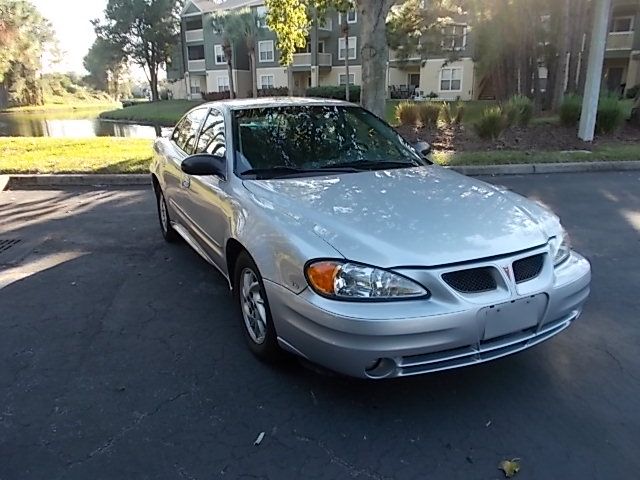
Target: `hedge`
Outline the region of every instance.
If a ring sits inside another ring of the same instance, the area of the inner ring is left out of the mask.
[[[341,100],[345,100],[346,98],[344,86],[321,86],[317,87],[311,87],[306,90],[306,97],[312,97],[329,98]],[[360,86],[351,85],[349,89],[350,101],[353,102],[360,102],[360,95],[361,91]]]

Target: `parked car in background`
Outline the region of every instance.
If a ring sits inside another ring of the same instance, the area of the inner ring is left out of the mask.
[[[169,242],[181,237],[227,278],[239,310],[239,318],[251,350],[262,359],[273,360],[284,350],[344,374],[373,379],[425,373],[480,363],[526,349],[563,331],[580,315],[590,289],[590,263],[573,250],[557,216],[542,206],[516,194],[431,164],[426,146],[412,147],[384,122],[358,106],[338,101],[297,98],[225,100],[199,106],[185,115],[169,138],[157,138],[151,171],[162,233]]]

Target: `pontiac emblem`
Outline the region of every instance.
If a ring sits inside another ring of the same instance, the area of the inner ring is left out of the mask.
[[[505,266],[504,265],[503,270],[508,279],[511,280],[511,273],[510,268],[509,266]]]

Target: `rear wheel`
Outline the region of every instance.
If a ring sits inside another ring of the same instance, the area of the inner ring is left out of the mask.
[[[272,362],[281,358],[281,351],[277,342],[277,335],[273,323],[270,310],[261,275],[255,263],[247,253],[241,252],[237,260],[234,275],[234,294],[236,301],[240,308],[241,316],[243,320],[244,333],[251,351],[262,360]]]
[[[166,241],[172,243],[178,240],[178,235],[171,225],[171,222],[165,198],[163,193],[158,187],[157,196],[157,204],[160,226],[163,237]]]

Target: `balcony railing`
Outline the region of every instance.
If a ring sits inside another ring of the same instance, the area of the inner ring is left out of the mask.
[[[312,58],[311,53],[298,53],[293,55],[293,66],[299,66],[297,67],[307,66],[311,66],[311,60]],[[317,61],[319,66],[332,66],[332,54],[328,53],[318,53]]]
[[[200,59],[202,60],[189,60],[188,63],[188,70],[191,71],[202,71],[206,70],[206,64],[204,59]]]
[[[609,33],[606,45],[606,50],[628,50],[632,49],[633,43],[634,31],[630,32],[623,32]]]
[[[311,53],[297,53],[293,55],[293,66],[310,66],[311,64]]]
[[[401,60],[399,54],[394,50],[389,50],[389,60],[392,61],[397,61]],[[411,55],[407,58],[403,58],[402,60],[405,61],[414,61],[421,60],[421,56],[413,54],[415,55]]]
[[[203,29],[200,29],[196,30],[189,30],[185,32],[185,38],[186,42],[202,42],[204,39]]]

